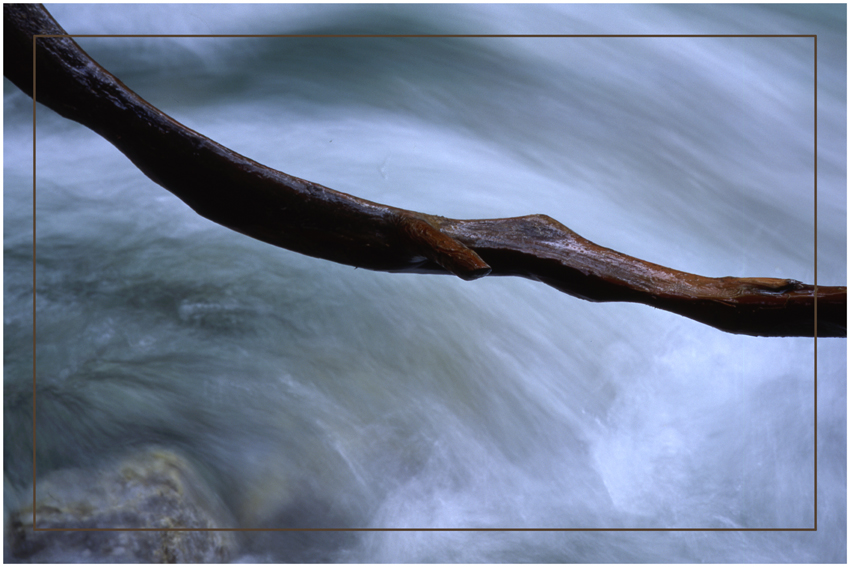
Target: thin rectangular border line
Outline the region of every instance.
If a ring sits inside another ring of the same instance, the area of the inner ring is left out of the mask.
[[[817,154],[817,34],[618,34],[606,35],[584,34],[421,34],[294,34],[272,35],[237,34],[43,34],[33,36],[33,257],[33,506],[33,531],[138,531],[145,532],[176,531],[207,531],[211,532],[228,531],[284,531],[365,532],[369,531],[398,532],[446,532],[450,531],[463,532],[473,531],[490,532],[575,532],[584,531],[599,532],[603,531],[620,532],[690,532],[701,531],[724,532],[817,531]],[[814,282],[814,485],[814,522],[812,528],[38,528],[36,523],[36,247],[36,43],[38,38],[76,38],[82,38],[813,38],[814,42]]]

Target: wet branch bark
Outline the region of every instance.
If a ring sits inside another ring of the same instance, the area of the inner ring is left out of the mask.
[[[374,203],[271,169],[234,152],[184,126],[144,101],[98,64],[69,37],[38,37],[35,44],[36,82],[33,78],[33,36],[68,36],[42,6],[8,4],[4,6],[5,76],[25,92],[62,116],[85,125],[113,144],[152,180],[173,193],[202,216],[253,238],[307,255],[372,270],[415,273],[451,273],[467,281],[490,275],[520,276],[540,281],[571,295],[595,302],[624,301],[641,303],[682,315],[727,332],[759,336],[813,336],[816,327],[818,337],[846,337],[846,287],[815,287],[792,280],[768,278],[703,277],[652,264],[594,244],[546,215],[480,220],[451,219]]]

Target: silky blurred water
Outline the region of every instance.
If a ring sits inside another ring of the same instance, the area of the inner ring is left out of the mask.
[[[643,305],[586,303],[529,280],[490,277],[470,284],[453,277],[374,273],[313,259],[263,244],[210,223],[142,175],[117,150],[83,127],[37,108],[37,454],[39,474],[71,466],[94,466],[105,457],[149,444],[175,448],[197,463],[243,528],[812,528],[817,497],[817,531],[255,532],[244,538],[239,560],[249,562],[844,562],[846,558],[846,340],[821,338],[817,345],[817,495],[815,491],[814,340],[736,337]],[[809,38],[80,38],[81,46],[141,96],[190,127],[268,166],[371,200],[455,218],[482,218],[546,213],[598,244],[674,268],[711,276],[762,276],[814,281],[814,39]],[[47,8],[73,34],[818,34],[817,278],[820,285],[846,285],[846,22],[844,6],[659,6],[55,5]],[[6,512],[27,499],[32,472],[32,102],[7,81],[4,87],[4,467]]]

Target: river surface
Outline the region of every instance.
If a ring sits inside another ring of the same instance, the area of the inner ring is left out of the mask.
[[[39,472],[96,464],[106,457],[151,444],[172,448],[196,462],[234,517],[234,528],[578,528],[574,531],[455,531],[255,532],[245,537],[238,560],[248,562],[846,562],[846,340],[738,337],[640,304],[591,304],[527,279],[493,277],[469,283],[454,277],[376,273],[322,261],[260,243],[202,219],[89,130],[37,107],[36,299],[37,456]],[[814,39],[810,37],[710,38],[79,38],[80,45],[142,97],[191,128],[263,164],[373,201],[455,218],[494,218],[544,212],[600,245],[660,264],[704,275],[815,279]],[[817,282],[846,286],[846,19],[844,6],[580,6],[54,5],[47,8],[71,34],[817,34]],[[6,513],[32,496],[33,282],[32,101],[4,82],[4,472]],[[732,531],[614,531],[610,528],[720,528]],[[817,514],[817,531],[734,531],[739,529],[812,528]]]

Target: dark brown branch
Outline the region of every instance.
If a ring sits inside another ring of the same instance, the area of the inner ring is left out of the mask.
[[[815,328],[815,287],[792,280],[765,278],[710,278],[681,272],[646,262],[593,244],[547,216],[537,215],[509,219],[455,220],[373,203],[273,170],[234,152],[182,125],[143,100],[96,63],[70,37],[38,37],[36,53],[37,82],[33,93],[33,35],[68,36],[42,6],[4,4],[5,41],[5,75],[22,90],[61,115],[89,127],[123,152],[140,170],[206,218],[264,242],[312,256],[372,270],[417,273],[452,273],[468,281],[489,275],[515,275],[541,281],[571,295],[592,301],[626,301],[642,303],[676,313],[729,332],[761,336],[812,336]],[[817,336],[846,337],[846,287],[817,287]]]

